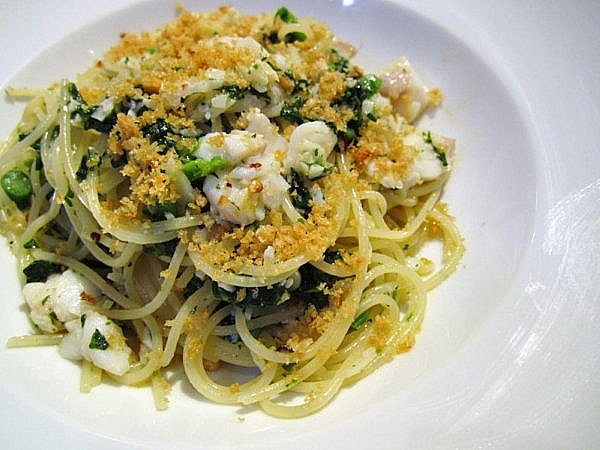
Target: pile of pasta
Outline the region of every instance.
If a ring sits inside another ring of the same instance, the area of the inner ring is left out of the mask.
[[[172,373],[182,368],[192,386],[208,400],[226,404],[256,405],[277,417],[299,417],[313,413],[331,401],[339,390],[366,376],[399,353],[411,350],[424,318],[427,294],[455,271],[464,250],[462,239],[440,196],[451,171],[454,140],[415,125],[424,111],[441,103],[441,91],[427,88],[407,60],[400,58],[380,74],[368,74],[351,61],[356,51],[349,43],[336,39],[326,23],[299,17],[285,7],[270,13],[247,15],[227,6],[204,14],[180,10],[172,22],[155,31],[121,35],[120,41],[75,80],[64,80],[43,90],[8,88],[9,95],[29,98],[21,120],[0,150],[0,223],[17,263],[35,333],[10,339],[8,346],[57,345],[61,356],[82,362],[81,391],[88,392],[105,377],[125,385],[151,385],[157,410],[167,408]],[[422,256],[438,247],[439,258]]]

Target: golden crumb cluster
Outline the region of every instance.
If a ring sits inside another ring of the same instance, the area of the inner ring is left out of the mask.
[[[281,213],[275,212],[270,215],[270,223],[266,223],[255,229],[239,227],[229,233],[224,229],[213,238],[208,240],[192,237],[193,242],[189,243],[189,251],[198,253],[206,261],[223,271],[238,271],[245,265],[256,266],[263,266],[265,252],[269,246],[274,250],[276,261],[282,262],[300,255],[306,255],[309,260],[319,260],[327,249],[335,243],[340,224],[335,221],[334,214],[337,207],[346,191],[346,186],[353,181],[354,177],[336,174],[323,180],[326,200],[322,203],[313,203],[312,211],[308,219],[289,224],[284,222]]]

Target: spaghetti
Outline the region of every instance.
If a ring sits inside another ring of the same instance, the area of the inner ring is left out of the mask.
[[[297,17],[283,6],[273,14],[245,15],[229,6],[207,13],[180,12],[175,20],[156,31],[122,35],[120,42],[74,81],[65,80],[41,91],[9,89],[9,94],[31,96],[18,127],[0,149],[0,221],[19,266],[24,296],[38,332],[9,340],[9,346],[57,345],[63,357],[82,361],[81,392],[88,392],[106,376],[121,384],[150,384],[157,409],[167,408],[169,386],[164,373],[181,365],[191,384],[207,399],[224,404],[255,404],[276,417],[297,417],[311,414],[326,405],[342,387],[361,379],[400,352],[409,350],[423,321],[427,292],[443,282],[456,268],[463,252],[462,238],[440,197],[450,172],[454,141],[413,125],[424,110],[441,102],[440,91],[426,88],[408,62],[402,58],[380,75],[368,75],[350,61],[356,50],[348,43],[337,40],[325,23]],[[438,265],[421,254],[433,240],[444,244]]]

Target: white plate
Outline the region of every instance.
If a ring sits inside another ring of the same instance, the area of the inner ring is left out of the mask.
[[[78,367],[60,358],[53,348],[10,350],[0,347],[0,398],[0,436],[3,448],[293,448],[589,448],[600,442],[600,351],[599,303],[600,167],[598,43],[600,34],[593,18],[600,14],[600,4],[590,2],[566,8],[544,2],[525,7],[518,2],[488,3],[465,0],[448,5],[440,0],[396,2],[350,0],[313,3],[291,0],[284,3],[298,15],[313,15],[326,20],[338,35],[359,46],[359,61],[375,71],[405,54],[432,85],[440,86],[446,95],[442,109],[425,120],[438,131],[458,138],[457,165],[445,196],[466,238],[468,251],[459,273],[432,294],[423,330],[413,351],[398,358],[368,378],[341,392],[331,405],[313,417],[292,421],[275,420],[253,409],[214,405],[200,398],[183,379],[176,383],[168,412],[154,412],[150,390],[103,385],[88,395],[78,394]],[[3,44],[1,84],[41,86],[82,70],[123,32],[150,29],[174,16],[173,2],[141,3],[135,0],[80,1],[75,5],[30,1],[0,3],[0,40]],[[5,249],[0,256],[4,308],[0,320],[0,342],[29,330],[12,263]],[[17,122],[22,104],[0,103],[0,134],[3,138]],[[282,2],[232,2],[246,11],[274,11]],[[210,9],[220,2],[199,0],[186,2],[189,9]]]

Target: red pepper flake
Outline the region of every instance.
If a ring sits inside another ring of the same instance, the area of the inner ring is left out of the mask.
[[[96,303],[96,299],[85,291],[82,291],[80,295],[82,301],[92,304],[94,304]]]

